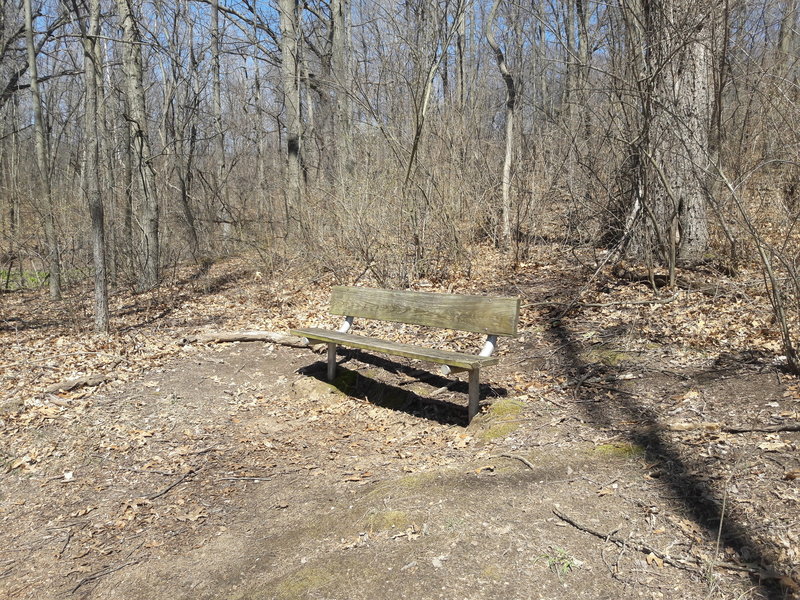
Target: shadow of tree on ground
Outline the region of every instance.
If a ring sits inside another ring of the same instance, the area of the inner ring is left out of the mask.
[[[782,585],[783,574],[791,570],[791,565],[777,564],[772,556],[744,525],[725,509],[724,490],[715,489],[707,478],[697,475],[708,470],[706,465],[689,460],[665,435],[660,415],[638,401],[635,394],[606,388],[600,401],[587,387],[577,387],[576,393],[577,404],[584,412],[584,416],[596,426],[607,427],[628,438],[629,442],[644,449],[647,463],[659,464],[662,475],[660,479],[674,495],[671,500],[678,503],[696,523],[704,528],[715,538],[719,535],[720,547],[729,546],[763,569],[763,573],[751,575],[754,585],[768,600],[780,600],[791,597],[791,591]],[[563,323],[556,309],[549,314],[551,325],[549,331],[550,341],[559,349],[568,370],[578,375],[579,381],[594,368],[581,357],[582,346],[571,330]],[[638,425],[627,430],[618,426],[622,422],[634,422]]]

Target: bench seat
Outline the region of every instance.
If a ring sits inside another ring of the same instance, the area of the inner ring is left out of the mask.
[[[497,364],[499,360],[496,356],[483,357],[472,354],[450,351],[446,351],[390,341],[382,339],[333,331],[320,328],[309,328],[292,330],[291,334],[323,343],[331,343],[363,350],[375,351],[387,354],[436,363],[471,371],[483,367]]]

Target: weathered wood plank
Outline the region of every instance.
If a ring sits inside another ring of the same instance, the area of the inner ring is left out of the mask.
[[[478,296],[351,287],[337,286],[332,289],[330,310],[331,314],[357,317],[489,334],[516,336],[520,303],[519,298],[493,298]]]
[[[319,328],[310,328],[290,331],[295,335],[327,343],[332,343],[359,349],[378,352],[441,364],[445,364],[470,370],[485,366],[493,365],[499,362],[498,357],[483,357],[464,353],[454,352],[422,347],[363,336],[337,332]]]

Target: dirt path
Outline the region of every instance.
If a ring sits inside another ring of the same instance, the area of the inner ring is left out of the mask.
[[[702,597],[716,590],[722,597],[748,593],[770,597],[772,586],[756,588],[745,572],[713,567],[714,535],[696,522],[686,504],[648,458],[652,450],[609,431],[617,416],[604,409],[601,422],[586,419],[598,411],[573,403],[568,406],[512,394],[492,399],[492,409],[468,430],[448,421],[462,419],[463,393],[446,391],[437,405],[424,400],[439,388],[353,358],[344,362],[336,387],[320,382],[312,353],[254,344],[239,344],[187,351],[187,356],[109,396],[100,395],[68,429],[69,438],[51,441],[57,449],[45,475],[17,480],[18,489],[4,488],[7,498],[38,498],[42,505],[4,506],[4,521],[18,530],[3,554],[8,598],[305,598],[442,597],[446,598],[663,597]],[[558,513],[589,529],[627,542],[623,547],[567,523]],[[93,449],[83,456],[69,451],[89,446]],[[749,378],[754,390],[765,387]]]

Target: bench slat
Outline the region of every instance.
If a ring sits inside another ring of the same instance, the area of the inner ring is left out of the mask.
[[[364,318],[496,335],[516,336],[520,303],[519,298],[494,298],[479,296],[462,295],[339,286],[335,286],[332,290],[330,309],[331,314]]]
[[[364,350],[376,351],[388,354],[453,366],[471,370],[485,366],[493,365],[498,363],[498,357],[484,357],[463,353],[433,349],[368,337],[317,328],[291,330],[291,334],[328,343],[333,343]]]

